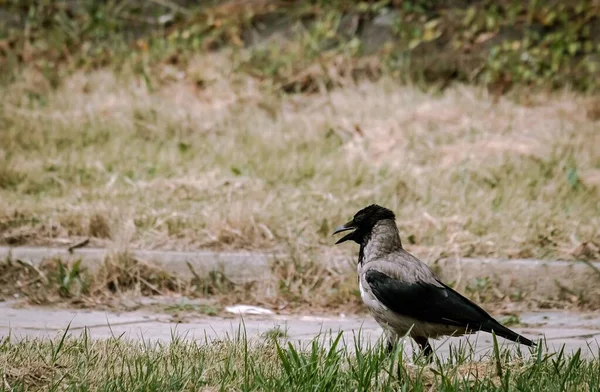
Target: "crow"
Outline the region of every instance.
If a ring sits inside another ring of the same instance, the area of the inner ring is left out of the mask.
[[[403,248],[393,212],[386,208],[373,204],[357,212],[351,221],[336,228],[333,234],[353,230],[339,239],[336,244],[351,240],[360,245],[357,269],[359,287],[362,300],[379,325],[383,328],[387,339],[387,350],[392,351],[397,340],[409,334],[419,346],[423,354],[431,360],[432,349],[428,340],[450,335],[455,336],[483,331],[529,346],[535,346],[534,342],[503,326],[480,307],[439,280],[429,267]]]

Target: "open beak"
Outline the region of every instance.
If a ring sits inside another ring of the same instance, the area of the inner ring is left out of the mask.
[[[353,221],[350,221],[346,223],[337,227],[334,231],[332,235],[338,234],[338,233],[350,230],[352,230],[356,229],[356,226],[355,226]],[[351,232],[338,240],[335,244],[339,244],[346,241],[350,240],[354,233],[355,232]]]

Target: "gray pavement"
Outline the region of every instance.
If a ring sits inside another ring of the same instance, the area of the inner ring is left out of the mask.
[[[328,317],[275,315],[271,316],[232,315],[228,317],[192,316],[181,323],[174,322],[171,315],[139,311],[119,313],[93,310],[37,308],[30,307],[22,308],[15,307],[13,303],[0,303],[0,338],[10,334],[11,339],[36,338],[50,338],[60,336],[70,324],[69,334],[76,336],[86,330],[92,338],[100,339],[114,337],[125,339],[159,341],[169,342],[176,336],[203,344],[216,339],[236,338],[243,329],[250,339],[263,338],[265,333],[276,328],[286,332],[288,340],[301,345],[307,344],[318,336],[326,341],[328,335],[343,331],[343,340],[352,348],[357,337],[364,343],[375,343],[381,334],[381,330],[371,318],[335,316]],[[597,356],[600,352],[600,314],[576,313],[558,311],[524,313],[519,318],[525,326],[513,328],[529,338],[544,337],[549,350],[556,351],[564,344],[566,353],[581,349],[584,356]],[[488,355],[491,351],[492,339],[490,334],[481,333],[466,337],[435,340],[436,352],[443,357],[447,356],[451,345],[458,346],[467,342],[474,347],[476,356]],[[413,349],[411,340],[406,340],[405,349],[409,355]],[[516,346],[510,342],[499,338],[502,345]]]

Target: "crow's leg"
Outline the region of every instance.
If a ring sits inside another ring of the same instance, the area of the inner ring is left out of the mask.
[[[433,358],[433,352],[432,348],[429,343],[427,337],[417,336],[412,338],[415,340],[415,341],[419,346],[424,357],[426,357],[430,363],[432,362]]]
[[[398,336],[395,333],[388,331],[385,332],[386,340],[386,350],[388,354],[390,354],[394,352],[398,340]]]
[[[388,354],[389,354],[393,353],[395,346],[395,341],[391,339],[388,339],[386,345],[386,350]]]

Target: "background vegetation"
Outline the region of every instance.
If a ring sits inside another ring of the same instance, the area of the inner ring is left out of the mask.
[[[270,79],[278,87],[288,91],[305,91],[317,88],[319,82],[331,87],[336,82],[314,66],[336,65],[339,72],[358,77],[376,78],[385,71],[401,78],[445,85],[456,80],[486,84],[502,91],[514,83],[554,88],[567,86],[586,91],[597,91],[600,66],[600,4],[595,0],[544,1],[430,0],[337,1],[241,0],[219,1],[159,0],[142,3],[116,0],[34,1],[3,0],[0,17],[4,23],[0,48],[1,63],[10,71],[2,75],[10,80],[25,65],[37,67],[56,86],[63,70],[88,69],[111,65],[117,68],[125,61],[132,61],[146,78],[152,79],[151,67],[158,62],[171,61],[182,67],[193,53],[217,50],[226,46],[255,48],[239,65],[243,70],[262,79]],[[374,56],[376,61],[359,61]]]

